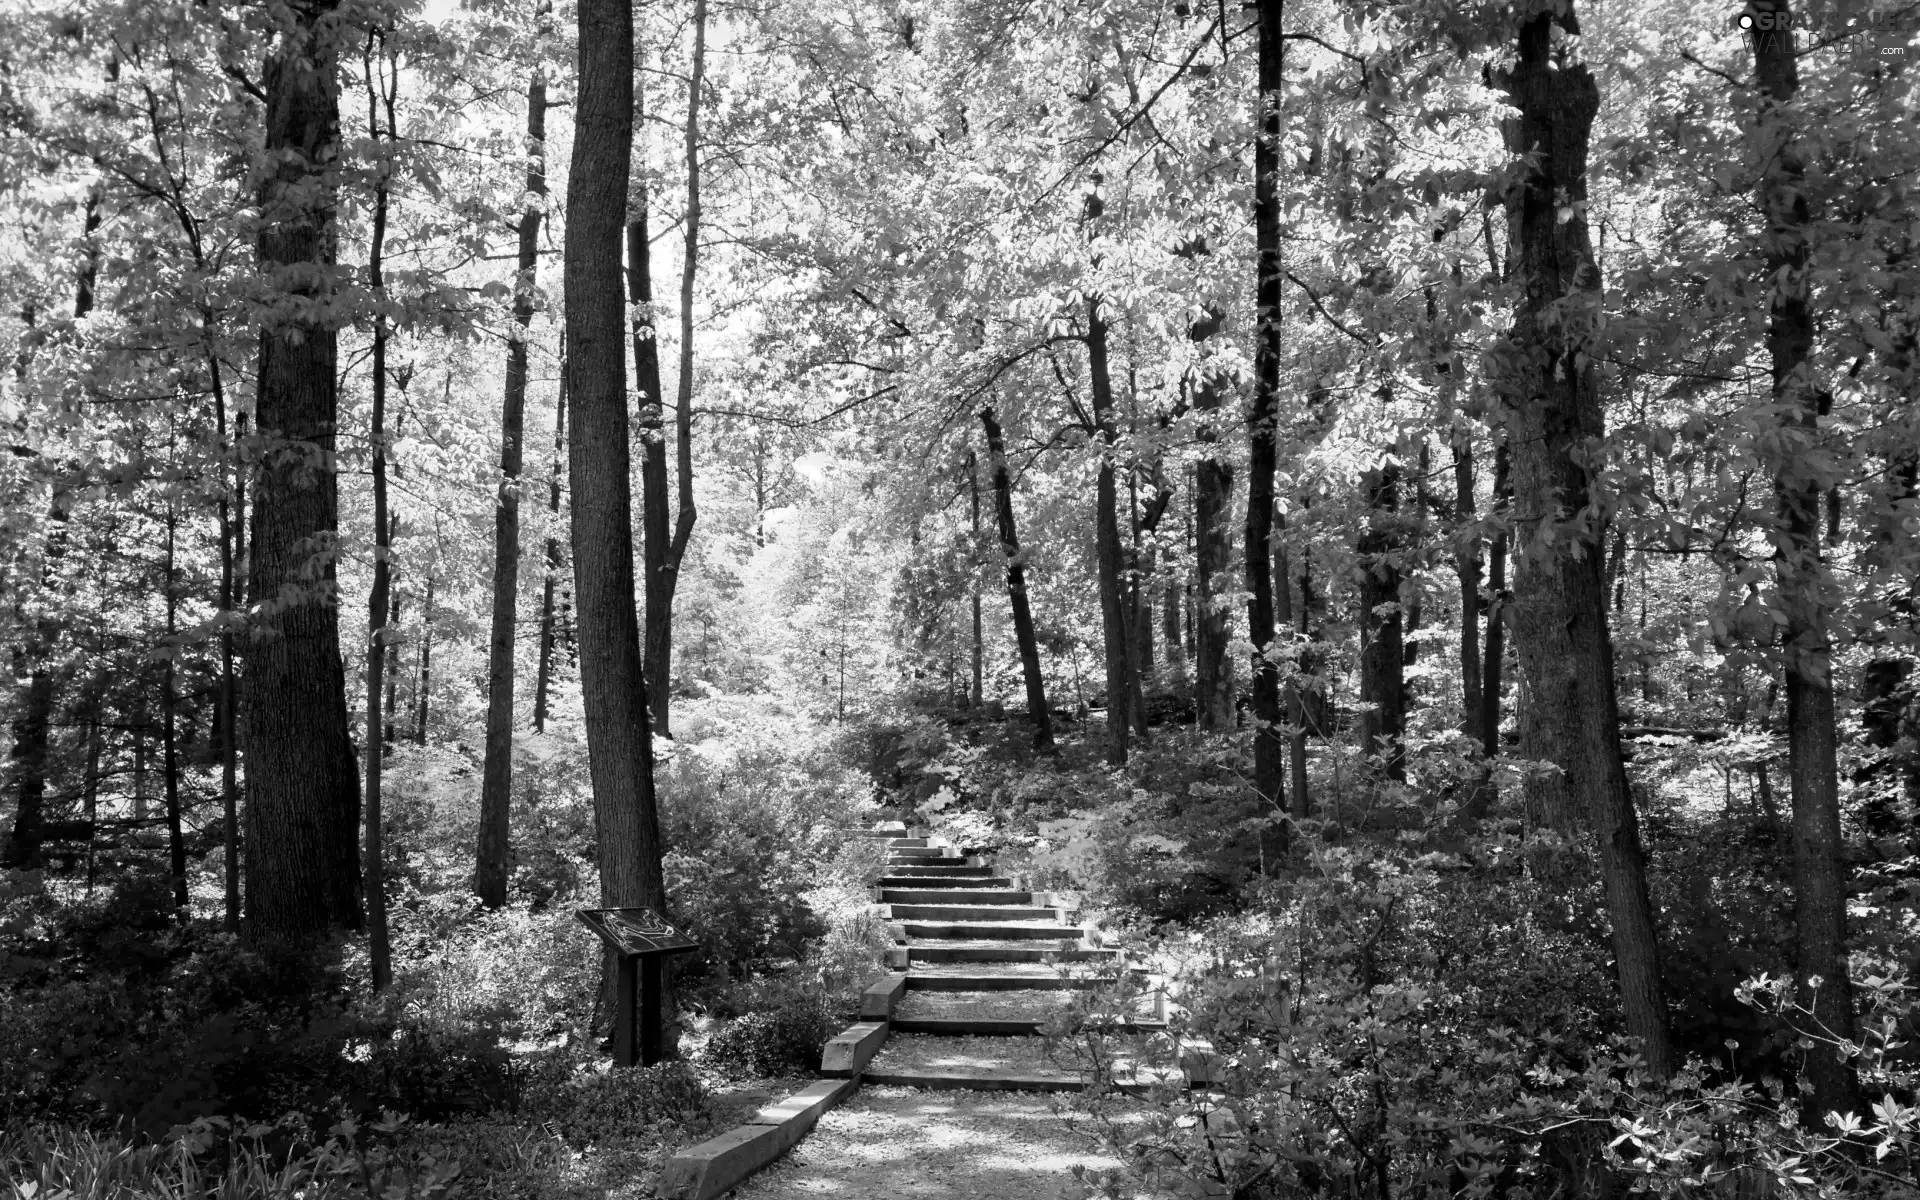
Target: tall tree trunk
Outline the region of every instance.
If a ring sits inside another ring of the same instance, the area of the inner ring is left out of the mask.
[[[1283,744],[1281,734],[1282,714],[1277,664],[1270,657],[1276,633],[1271,548],[1275,509],[1276,427],[1281,357],[1281,312],[1283,271],[1280,246],[1280,107],[1283,82],[1283,0],[1259,0],[1258,89],[1258,134],[1255,153],[1255,204],[1257,329],[1253,396],[1248,414],[1249,484],[1245,539],[1249,638],[1253,647],[1254,788],[1265,804],[1282,805]]]
[[[1361,484],[1367,497],[1368,523],[1359,543],[1361,651],[1360,696],[1364,709],[1360,723],[1362,752],[1379,756],[1381,776],[1390,780],[1405,781],[1404,739],[1406,720],[1404,621],[1401,605],[1401,570],[1395,559],[1401,547],[1400,480],[1401,470],[1397,462],[1390,461],[1368,472]]]
[[[259,257],[264,271],[297,303],[275,307],[261,332],[256,409],[257,428],[273,449],[261,461],[253,506],[249,594],[268,603],[251,628],[247,656],[247,918],[252,936],[262,939],[305,939],[334,927],[358,928],[363,920],[358,836],[359,780],[348,724],[336,594],[337,480],[334,460],[337,416],[337,320],[329,300],[336,241],[332,173],[340,155],[335,0],[297,0],[262,74],[266,106],[265,154],[274,167],[259,181]]]
[[[1215,448],[1221,445],[1217,423],[1226,383],[1218,372],[1203,367],[1192,382],[1194,406],[1199,418],[1195,436],[1203,451],[1195,468],[1193,585],[1195,593],[1194,647],[1194,687],[1197,721],[1201,729],[1220,732],[1234,728],[1235,706],[1232,660],[1229,654],[1231,611],[1221,594],[1228,589],[1227,573],[1231,567],[1232,533],[1228,519],[1232,501],[1233,467]],[[1224,318],[1218,310],[1210,310],[1189,330],[1191,340],[1201,344],[1218,333]]]
[[[534,702],[534,728],[536,733],[544,733],[550,714],[553,661],[557,643],[556,587],[563,565],[561,540],[559,536],[562,493],[562,473],[566,444],[566,403],[565,364],[563,359],[556,408],[553,460],[548,491],[548,532],[545,545],[540,627],[539,655]]]
[[[1484,540],[1476,515],[1475,472],[1470,432],[1464,426],[1456,430],[1453,451],[1455,494],[1453,507],[1454,527],[1454,559],[1460,599],[1460,667],[1462,683],[1462,734],[1490,760],[1493,756],[1483,726],[1489,718],[1484,683],[1481,631],[1482,614],[1492,610],[1480,591]],[[1478,767],[1459,814],[1463,821],[1476,821],[1485,817],[1495,797],[1490,761]]]
[[[1754,130],[1756,155],[1763,168],[1759,200],[1767,221],[1765,281],[1771,290],[1768,342],[1778,437],[1761,443],[1770,448],[1782,537],[1774,539],[1786,684],[1795,881],[1798,998],[1825,1037],[1851,1042],[1855,1027],[1846,935],[1846,870],[1840,831],[1836,717],[1829,608],[1825,599],[1819,507],[1827,485],[1817,426],[1822,402],[1809,366],[1814,331],[1806,227],[1810,220],[1801,153],[1796,141],[1791,108],[1798,86],[1793,32],[1787,20],[1751,32],[1756,80],[1764,97]],[[1822,1040],[1808,1050],[1803,1066],[1821,1113],[1856,1111],[1862,1102],[1851,1064]],[[1751,11],[1785,17],[1791,12],[1785,0],[1756,0]]]
[[[1316,655],[1311,651],[1310,616],[1313,606],[1310,570],[1303,554],[1299,575],[1300,602],[1294,610],[1293,635],[1299,647],[1294,676],[1288,689],[1286,715],[1290,731],[1289,755],[1291,778],[1290,813],[1297,819],[1305,819],[1313,814],[1308,774],[1307,747],[1309,726],[1312,722],[1308,705],[1307,683],[1316,673]],[[1283,574],[1279,585],[1291,592],[1291,580]]]
[[[1674,1066],[1643,852],[1622,758],[1599,540],[1601,519],[1584,464],[1604,432],[1590,342],[1602,295],[1585,212],[1587,143],[1599,91],[1585,65],[1553,65],[1550,56],[1550,16],[1529,17],[1519,29],[1517,64],[1499,78],[1519,116],[1505,124],[1509,152],[1534,157],[1507,197],[1513,277],[1521,283],[1510,342],[1501,350],[1503,398],[1522,548],[1515,576],[1515,634],[1539,741],[1529,751],[1560,768],[1553,786],[1568,806],[1583,808],[1596,835],[1626,1029],[1641,1042],[1650,1070],[1664,1077]],[[1576,29],[1570,9],[1560,20]]]
[[[1483,664],[1481,674],[1482,702],[1480,725],[1483,753],[1489,761],[1499,754],[1505,650],[1505,634],[1511,597],[1507,590],[1507,565],[1509,542],[1508,522],[1511,508],[1511,459],[1507,444],[1503,441],[1496,445],[1492,508],[1500,521],[1491,539],[1488,556],[1487,595]]]
[[[971,533],[969,546],[971,630],[970,656],[971,680],[968,707],[978,710],[983,704],[984,694],[983,598],[979,580],[979,550],[982,532],[980,496],[977,457],[970,449],[965,460],[969,484]]]
[[[178,758],[176,669],[174,656],[169,652],[162,665],[162,759],[169,856],[169,873],[174,904],[180,921],[185,924],[189,913],[189,897]],[[165,556],[163,574],[163,595],[166,643],[170,651],[176,647],[178,597],[175,588],[178,514],[170,498],[165,517]]]
[[[979,414],[986,438],[1000,539],[1006,558],[1006,580],[1011,612],[1021,662],[1030,719],[1034,727],[1034,748],[1047,755],[1056,752],[1035,630],[1027,595],[1024,554],[1019,544],[1010,479],[1002,431],[992,407],[984,407]]]
[[[413,742],[421,747],[426,744],[430,710],[436,578],[429,567],[422,610],[420,644],[418,649],[417,668],[413,700],[414,714]]]
[[[621,246],[631,164],[634,52],[631,8],[625,0],[579,0],[578,9],[579,72],[565,247],[564,289],[568,387],[575,412],[570,437],[571,540],[578,600],[580,663],[602,903],[608,907],[637,906],[666,910],[647,696],[635,607]],[[604,959],[602,995],[610,994],[612,959]]]
[[[518,328],[509,345],[501,418],[500,491],[496,512],[492,620],[489,657],[489,687],[481,805],[474,886],[483,905],[496,909],[505,905],[509,874],[515,643],[520,545],[520,492],[528,366],[527,340],[534,309],[534,286],[537,273],[540,225],[547,191],[544,163],[546,93],[544,77],[537,66],[528,87],[526,192],[532,197],[519,221],[514,320]]]
[[[666,472],[660,415],[656,409],[651,418],[643,467],[643,510],[645,554],[645,665],[648,696],[656,732],[669,737],[672,642],[672,608],[681,564],[696,519],[691,454],[691,427],[694,363],[694,298],[701,226],[700,110],[704,79],[707,0],[694,0],[693,45],[684,140],[687,204],[683,224],[683,250],[679,297],[679,354],[675,422],[678,509],[670,538],[667,532]],[[644,197],[639,221],[642,243],[636,261],[641,275],[632,282],[652,290],[645,245]],[[660,403],[656,349],[653,355],[652,380],[646,378],[644,365],[639,385]],[[641,331],[635,328],[636,362]]]
[[[239,500],[238,483],[231,477],[233,446],[228,442],[227,407],[222,371],[217,357],[209,351],[208,360],[222,462],[221,467],[222,488],[217,508],[220,549],[220,578],[218,602],[222,624],[219,636],[220,668],[218,700],[220,727],[221,784],[224,863],[224,922],[227,933],[240,932],[242,912],[238,793],[238,702],[231,618],[237,607],[235,584],[238,550],[236,542],[237,522],[229,507]]]
[[[386,682],[384,710],[385,722],[383,743],[391,747],[398,739],[398,682],[400,673],[396,651],[401,641],[400,623],[403,607],[403,597],[391,559],[391,549],[397,529],[397,519],[391,513],[391,504],[387,527],[386,544],[389,549],[388,562],[388,583],[391,599],[385,624],[387,633],[386,652],[383,659]]]
[[[1483,741],[1481,726],[1483,712],[1480,622],[1485,606],[1480,595],[1482,539],[1476,518],[1475,475],[1470,434],[1463,428],[1456,433],[1453,454],[1455,490],[1454,506],[1454,561],[1461,607],[1459,660],[1462,684],[1462,733],[1476,744]]]
[[[391,985],[392,970],[385,883],[382,771],[385,746],[381,705],[389,631],[383,626],[389,607],[392,529],[388,511],[386,408],[388,372],[389,331],[384,314],[376,314],[373,325],[370,438],[372,448],[373,518],[375,552],[368,608],[369,633],[366,648],[367,717],[363,867],[366,878],[371,986],[378,993]],[[397,135],[395,104],[399,73],[397,60],[387,53],[385,31],[380,32],[381,58],[376,62],[371,38],[363,60],[368,88],[369,137],[377,144],[384,142],[390,154]],[[383,161],[376,181],[369,258],[369,288],[384,297],[384,244],[391,198],[391,161]]]
[[[1117,489],[1113,459],[1116,435],[1113,425],[1113,398],[1108,362],[1108,330],[1098,297],[1087,298],[1089,376],[1094,420],[1102,450],[1096,481],[1096,526],[1098,583],[1102,613],[1106,671],[1108,736],[1106,756],[1109,765],[1123,765],[1128,758],[1129,732],[1136,724],[1134,647],[1129,620],[1131,606],[1125,583],[1125,553],[1120,534]]]

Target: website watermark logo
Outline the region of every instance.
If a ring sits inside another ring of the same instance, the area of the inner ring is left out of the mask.
[[[1806,15],[1787,11],[1759,10],[1749,8],[1727,19],[1729,30],[1741,36],[1752,50],[1782,52],[1807,49],[1816,42],[1858,36],[1866,38],[1876,56],[1888,61],[1903,62],[1909,57],[1912,30],[1872,26],[1857,29],[1851,19],[1838,29],[1816,28]],[[1796,32],[1800,35],[1797,48],[1794,41]]]

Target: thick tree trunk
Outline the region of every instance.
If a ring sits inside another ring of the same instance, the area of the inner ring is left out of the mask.
[[[1602,295],[1585,213],[1587,144],[1599,94],[1586,66],[1550,62],[1550,16],[1526,19],[1518,35],[1518,63],[1499,80],[1520,115],[1506,124],[1507,147],[1512,154],[1535,156],[1508,196],[1508,224],[1514,240],[1511,275],[1522,283],[1511,340],[1497,352],[1521,541],[1515,584],[1515,635],[1539,737],[1530,751],[1560,768],[1552,787],[1564,804],[1584,810],[1596,835],[1626,1029],[1639,1040],[1651,1071],[1663,1077],[1674,1067],[1644,858],[1619,743],[1619,722],[1600,562],[1600,515],[1584,464],[1604,432],[1590,345]]]
[[[992,407],[982,408],[979,414],[987,443],[999,534],[1006,561],[1006,579],[1011,613],[1020,657],[1029,715],[1034,727],[1034,748],[1044,754],[1056,753],[1035,629],[1027,595],[1024,554],[1019,544],[1010,479],[1002,431]]]
[[[574,412],[570,438],[571,539],[578,600],[581,679],[593,798],[601,900],[608,907],[640,905],[666,911],[661,842],[655,799],[651,732],[635,607],[621,246],[631,161],[634,56],[631,7],[623,0],[580,0],[578,7],[579,74],[565,249],[564,287],[568,385]]]
[[[1401,570],[1395,558],[1401,547],[1400,466],[1391,461],[1367,473],[1362,484],[1368,503],[1368,525],[1360,540],[1358,557],[1361,640],[1360,698],[1364,708],[1359,725],[1363,752],[1379,758],[1381,776],[1394,781],[1405,781],[1404,739],[1406,716],[1404,621],[1401,605]]]
[[[1790,111],[1798,86],[1793,31],[1785,20],[1751,32],[1756,80],[1764,97],[1755,130],[1757,158],[1763,166],[1759,200],[1767,221],[1765,283],[1772,289],[1768,341],[1778,436],[1768,442],[1782,534],[1774,540],[1786,681],[1795,883],[1798,1002],[1810,1010],[1821,1038],[1806,1054],[1803,1068],[1822,1118],[1830,1111],[1856,1112],[1862,1101],[1852,1067],[1826,1040],[1852,1041],[1855,1024],[1846,939],[1846,870],[1840,829],[1835,696],[1829,608],[1823,594],[1820,506],[1826,486],[1819,443],[1820,394],[1809,375],[1813,333],[1806,227],[1810,219],[1801,157]],[[1790,10],[1785,0],[1755,0],[1752,11],[1787,16]]]
[[[1257,329],[1253,397],[1248,416],[1249,484],[1245,539],[1249,637],[1253,647],[1254,788],[1264,803],[1281,806],[1284,753],[1278,668],[1269,656],[1275,637],[1274,593],[1271,565],[1271,537],[1275,515],[1276,429],[1281,353],[1281,311],[1283,271],[1280,248],[1280,107],[1283,82],[1283,3],[1279,0],[1259,0],[1258,97],[1259,134],[1255,152],[1255,204]]]
[[[1233,467],[1211,448],[1221,445],[1217,422],[1225,383],[1216,373],[1203,370],[1194,381],[1194,406],[1200,419],[1195,433],[1203,454],[1195,468],[1194,527],[1195,549],[1193,579],[1195,593],[1194,648],[1194,686],[1197,717],[1201,729],[1219,732],[1234,728],[1235,704],[1232,659],[1229,654],[1231,610],[1222,595],[1230,589],[1232,533],[1228,517],[1232,505]],[[1213,336],[1222,324],[1218,314],[1192,326],[1191,335],[1196,342]]]
[[[363,921],[358,832],[360,802],[358,772],[349,732],[335,590],[337,522],[337,325],[329,302],[335,247],[332,173],[340,154],[333,0],[303,0],[289,5],[291,20],[265,66],[266,154],[273,167],[258,186],[260,266],[295,304],[279,307],[262,330],[258,362],[256,426],[272,448],[261,461],[253,506],[248,593],[258,601],[247,647],[247,924],[255,939],[305,939],[334,927],[358,928]]]
[[[1125,580],[1125,553],[1120,534],[1114,455],[1113,400],[1108,361],[1108,329],[1097,296],[1087,299],[1089,381],[1096,432],[1103,448],[1096,479],[1096,539],[1098,584],[1101,603],[1107,699],[1107,763],[1122,766],[1128,759],[1130,730],[1138,728],[1144,737],[1144,721],[1136,721],[1138,681],[1134,658],[1135,646],[1130,627],[1131,603]]]
[[[238,692],[236,684],[233,636],[229,624],[223,621],[219,637],[220,669],[218,688],[224,866],[224,922],[227,933],[240,932],[242,911],[238,791]],[[229,477],[232,448],[227,439],[227,402],[219,361],[210,351],[208,361],[215,406],[217,434],[223,458],[221,470],[222,491],[217,507],[220,548],[220,579],[218,601],[221,616],[226,619],[236,608],[235,581],[238,549],[236,539],[237,524],[226,489],[232,486],[234,502],[239,498],[238,484]],[[376,728],[370,727],[369,737],[375,736]],[[96,752],[90,741],[90,756]]]
[[[567,398],[564,358],[556,405],[554,449],[548,492],[548,531],[545,544],[540,626],[539,654],[534,701],[534,731],[543,734],[550,715],[553,663],[559,633],[556,606],[556,590],[563,563],[562,543],[559,535],[562,497],[562,473],[566,450],[566,412]]]
[[[490,909],[505,905],[510,868],[510,810],[514,693],[514,663],[520,547],[520,492],[528,366],[527,337],[534,311],[534,286],[538,265],[539,229],[547,191],[544,164],[546,89],[538,67],[528,87],[526,192],[533,197],[519,219],[514,318],[518,330],[509,345],[502,409],[500,497],[496,511],[492,619],[489,656],[489,686],[481,804],[474,885],[477,896]]]

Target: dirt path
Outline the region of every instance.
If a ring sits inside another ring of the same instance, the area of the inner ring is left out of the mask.
[[[733,1194],[743,1200],[793,1200],[828,1196],[840,1200],[1054,1200],[1083,1194],[1074,1186],[1073,1165],[1110,1168],[1119,1164],[1054,1112],[1048,1096],[1030,1093],[939,1092],[900,1087],[870,1086],[822,1119],[818,1127],[783,1160],[748,1181]]]

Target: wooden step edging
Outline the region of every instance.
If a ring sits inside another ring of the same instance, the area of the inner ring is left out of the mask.
[[[863,1021],[890,1021],[896,1006],[905,993],[907,982],[906,974],[895,973],[888,975],[865,990],[862,995],[859,1019]]]
[[[737,1186],[749,1176],[777,1160],[810,1132],[823,1114],[852,1095],[860,1083],[859,1077],[821,1080],[777,1104],[764,1107],[748,1122],[672,1156],[664,1168],[655,1195],[662,1200],[712,1200]]]
[[[886,1019],[860,1021],[850,1026],[828,1042],[823,1049],[820,1073],[831,1078],[857,1078],[883,1045],[889,1033],[889,1023]]]

